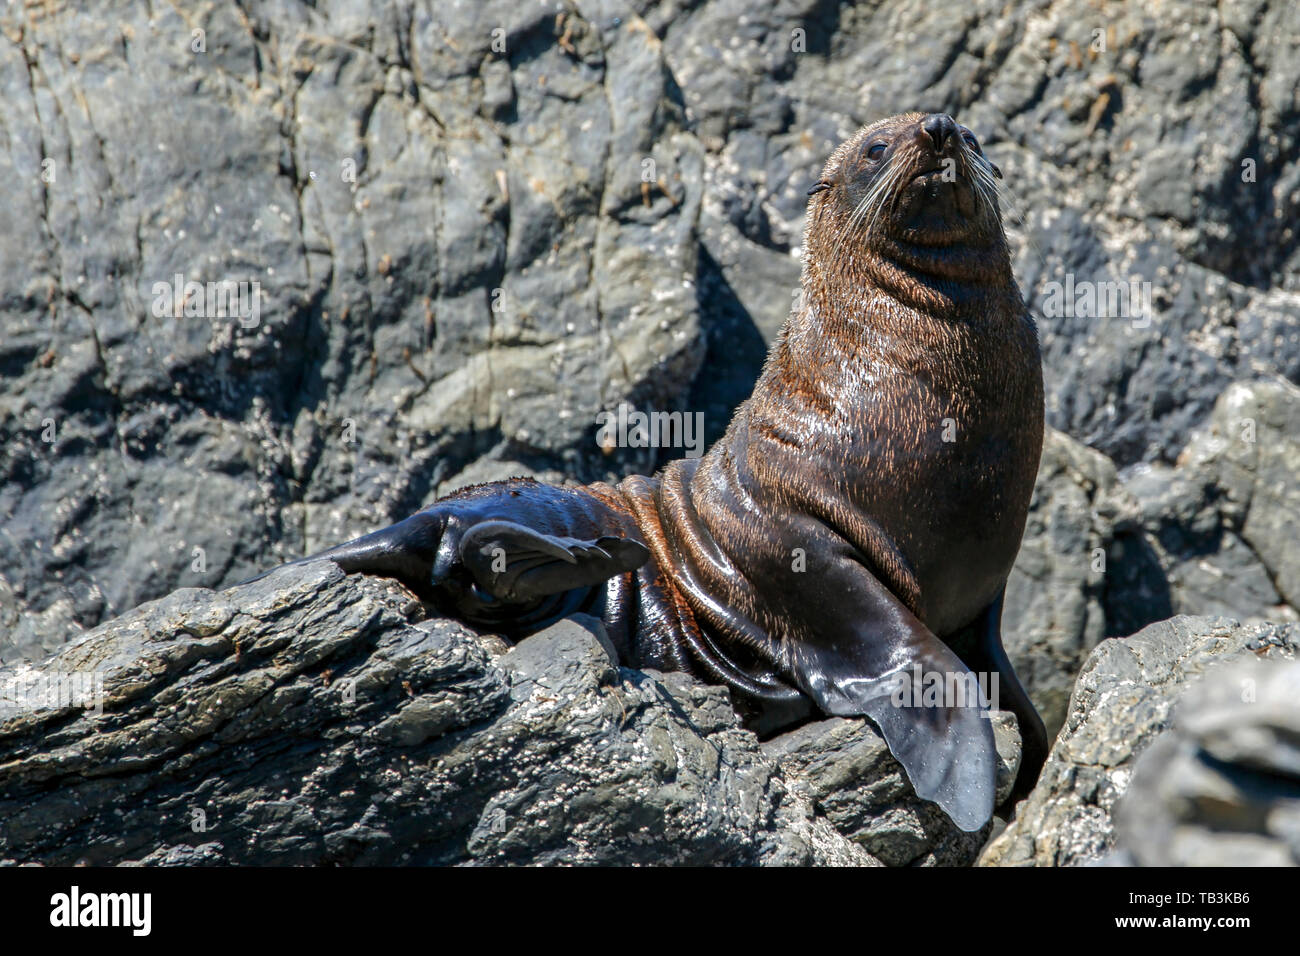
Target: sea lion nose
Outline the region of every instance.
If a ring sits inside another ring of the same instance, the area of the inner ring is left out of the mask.
[[[930,136],[936,151],[941,151],[949,138],[955,131],[956,124],[949,114],[931,114],[924,119],[922,125],[923,130]]]

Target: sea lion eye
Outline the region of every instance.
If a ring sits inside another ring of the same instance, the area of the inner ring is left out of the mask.
[[[887,148],[885,143],[877,142],[870,147],[867,152],[867,158],[874,160],[878,159],[883,155]]]

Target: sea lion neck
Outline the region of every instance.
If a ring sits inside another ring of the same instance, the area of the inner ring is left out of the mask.
[[[801,283],[804,300],[824,334],[831,335],[858,329],[872,322],[871,304],[889,300],[898,308],[914,311],[929,321],[945,323],[1002,321],[1009,316],[1007,304],[1021,301],[1004,242],[991,248],[953,247],[937,249],[890,240],[868,248],[849,250],[828,259],[815,249],[806,249]]]

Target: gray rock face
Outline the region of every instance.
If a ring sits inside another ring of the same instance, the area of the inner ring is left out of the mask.
[[[1108,634],[1106,624],[1107,588],[1117,580],[1109,556],[1116,546],[1116,527],[1126,527],[1136,517],[1136,502],[1120,487],[1114,465],[1103,455],[1050,428],[1045,435],[1043,455],[1020,554],[1008,583],[1003,616],[1004,644],[1045,723],[1050,738],[1062,725],[1075,678],[1087,655]]]
[[[957,830],[937,806],[916,800],[907,781],[879,735],[864,720],[833,718],[807,725],[766,742],[762,748],[783,775],[796,796],[810,802],[817,815],[884,865],[960,865],[975,858],[988,835],[987,830],[969,834]],[[1004,711],[996,714],[995,733],[999,755],[997,804],[1009,795],[1020,760],[1020,742],[1014,716]]]
[[[1018,806],[1015,819],[982,853],[979,865],[1073,865],[1103,860],[1117,846],[1113,813],[1117,801],[1130,788],[1136,760],[1170,724],[1173,708],[1196,680],[1227,663],[1255,659],[1290,662],[1300,651],[1300,625],[1246,625],[1220,618],[1179,617],[1151,626],[1127,639],[1105,641],[1091,654],[1078,679],[1065,725],[1056,741],[1034,792]],[[1212,714],[1192,718],[1192,728],[1215,721]],[[1270,748],[1256,736],[1255,741],[1276,756],[1290,751]],[[1194,697],[1188,712],[1200,714]]]
[[[1231,382],[1300,381],[1300,257],[1294,231],[1300,187],[1300,70],[1287,39],[1300,31],[1300,8],[1280,0],[1098,10],[1086,0],[969,3],[956,10],[912,0],[872,5],[816,0],[569,0],[554,6],[511,2],[418,5],[396,0],[211,5],[192,15],[139,0],[111,0],[94,11],[12,5],[3,11],[0,169],[11,187],[0,225],[0,661],[34,658],[143,601],[186,586],[215,587],[401,517],[457,484],[523,473],[588,479],[653,468],[653,450],[596,448],[594,413],[620,403],[704,412],[711,437],[750,390],[768,341],[793,304],[806,190],[832,147],[861,123],[903,109],[949,110],[976,130],[1005,173],[1017,274],[1042,327],[1051,424],[1125,466],[1148,461],[1156,478],[1141,483],[1142,524],[1069,512],[1111,492],[1067,479],[1046,493],[1012,597],[1027,618],[1015,627],[1041,706],[1060,715],[1065,668],[1101,636],[1129,634],[1162,610],[1267,615],[1271,600],[1296,605],[1298,537],[1277,521],[1289,459],[1258,443],[1247,512],[1185,546],[1150,538],[1209,508],[1201,478],[1181,475],[1180,450]],[[1045,314],[1048,290],[1069,274],[1082,281],[1151,281],[1153,316]],[[187,297],[185,282],[257,282],[257,322],[215,316],[206,287]],[[1105,581],[1073,561],[1107,548]],[[1260,428],[1294,436],[1293,418]],[[1241,582],[1231,597],[1217,572]]]
[[[4,144],[0,169],[16,187],[0,216],[0,518],[0,590],[6,605],[45,616],[24,631],[6,614],[7,660],[51,649],[77,630],[182,586],[216,585],[384,524],[423,505],[437,486],[487,454],[512,473],[517,465],[592,471],[596,412],[624,399],[671,409],[685,397],[702,359],[695,285],[703,152],[689,128],[658,39],[620,3],[585,2],[554,9],[505,1],[417,8],[406,3],[268,4],[254,16],[223,2],[192,18],[136,0],[120,0],[88,16],[69,7],[34,19],[18,7],[4,11]],[[195,282],[246,282],[246,311],[232,318]],[[611,467],[631,470],[634,455],[612,456]]]
[[[1114,811],[1118,844],[1127,860],[1148,866],[1300,866],[1300,716],[1295,703],[1300,697],[1300,662],[1266,664],[1248,660],[1232,667],[1216,669],[1176,704],[1172,728],[1159,736],[1138,759],[1130,786]]]
[[[101,626],[41,665],[0,668],[0,860],[49,863],[254,864],[726,863],[731,864],[967,864],[988,833],[962,834],[935,807],[916,798],[878,735],[863,720],[814,723],[763,743],[739,725],[726,690],[687,677],[617,668],[599,621],[568,619],[513,646],[423,613],[422,606],[394,582],[344,574],[330,561],[278,571],[261,581],[223,592],[184,589]],[[1011,715],[999,714],[1000,798],[1007,793],[1019,762],[1019,742]]]
[[[1127,477],[1123,486],[1138,500],[1138,532],[1125,538],[1147,548],[1147,576],[1164,595],[1152,595],[1173,613],[1218,613],[1250,620],[1295,621],[1300,565],[1296,564],[1300,525],[1300,390],[1286,383],[1234,384],[1221,396],[1209,421],[1192,435],[1175,468],[1159,464],[1138,466]],[[1125,593],[1125,580],[1109,617],[1119,633],[1128,622],[1125,610],[1141,603]],[[1121,553],[1116,564],[1122,574],[1133,571]]]
[[[1286,382],[1237,383],[1224,392],[1207,422],[1193,433],[1176,466],[1148,462],[1119,474],[1107,457],[1049,429],[1021,553],[1009,582],[1004,622],[1005,644],[1052,734],[1060,727],[1074,681],[1085,656],[1105,637],[1124,636],[1175,614],[1223,615],[1251,622],[1295,622],[1300,528],[1300,390]]]
[[[1287,383],[1234,384],[1222,396],[1209,423],[1184,452],[1185,468],[1192,476],[1208,475],[1219,493],[1212,496],[1228,533],[1235,535],[1257,558],[1275,592],[1270,593],[1262,587],[1261,612],[1273,609],[1267,602],[1276,594],[1276,603],[1300,608],[1300,477],[1300,390]]]
[[[1069,762],[1118,730],[1067,712],[1089,653],[1117,667],[1144,644],[1106,644],[1174,614],[1225,615],[1259,628],[1300,618],[1300,205],[1300,69],[1287,38],[1300,33],[1300,7],[1277,0],[1098,11],[1086,1],[856,4],[818,0],[580,0],[419,5],[397,0],[212,5],[193,15],[135,0],[111,0],[90,16],[75,8],[0,10],[0,168],[11,187],[0,220],[0,664],[61,653],[40,672],[119,672],[82,655],[122,648],[117,744],[90,735],[86,716],[48,737],[25,723],[9,781],[76,780],[75,797],[32,796],[12,822],[35,858],[67,860],[84,834],[87,859],[162,862],[393,860],[410,845],[409,861],[963,862],[975,845],[909,792],[879,739],[863,722],[830,721],[760,745],[736,726],[719,688],[602,665],[596,634],[566,625],[508,652],[374,584],[277,577],[285,593],[208,594],[256,571],[383,525],[464,484],[522,474],[556,482],[646,472],[681,449],[598,449],[595,414],[619,404],[703,412],[710,441],[745,396],[797,292],[805,193],[831,149],[863,122],[906,109],[948,110],[973,128],[1006,174],[1006,215],[1021,285],[1041,327],[1051,429],[1004,617],[1007,647],[1048,725],[1069,743],[1033,823],[1014,823],[985,859],[1076,862],[1112,844],[1109,809],[1130,771]],[[220,770],[202,708],[237,735],[249,768],[302,746],[285,795],[240,803],[266,781]],[[1068,277],[1079,282],[1151,283],[1151,312],[1057,313],[1048,297]],[[365,671],[381,644],[411,688],[350,710],[327,691],[339,660]],[[563,728],[517,690],[537,679],[563,688]],[[598,778],[611,808],[539,809]],[[449,782],[430,770],[403,791],[403,747],[462,775]],[[249,640],[273,658],[290,646],[283,673],[226,660]],[[96,770],[116,761],[182,775],[184,786]],[[415,792],[425,785],[470,807],[443,820]],[[148,730],[147,697],[155,692],[180,731]],[[1111,741],[1117,753],[1139,750],[1164,715]],[[215,285],[242,282],[244,311],[223,316]],[[496,725],[512,751],[488,763],[478,728]],[[1152,672],[1159,701],[1181,686],[1183,664]],[[605,728],[613,704],[634,710],[630,742]],[[217,840],[189,826],[194,809],[230,828]],[[360,764],[393,785],[389,794],[351,776]],[[190,710],[167,688],[198,680]],[[243,699],[275,711],[255,719],[230,708]],[[132,792],[154,801],[124,825]],[[348,797],[323,800],[332,780],[349,780]],[[81,650],[64,645],[109,620]],[[313,750],[318,725],[340,742]]]

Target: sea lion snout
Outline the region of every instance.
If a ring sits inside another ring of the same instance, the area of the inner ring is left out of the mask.
[[[921,124],[922,131],[929,136],[935,151],[941,153],[948,141],[956,131],[956,124],[952,117],[945,113],[929,114]]]
[[[911,156],[917,169],[912,177],[913,181],[924,179],[928,182],[933,179],[948,183],[956,183],[968,173],[962,142],[963,130],[948,113],[936,113],[919,117],[911,131]],[[932,174],[943,173],[941,178]]]

